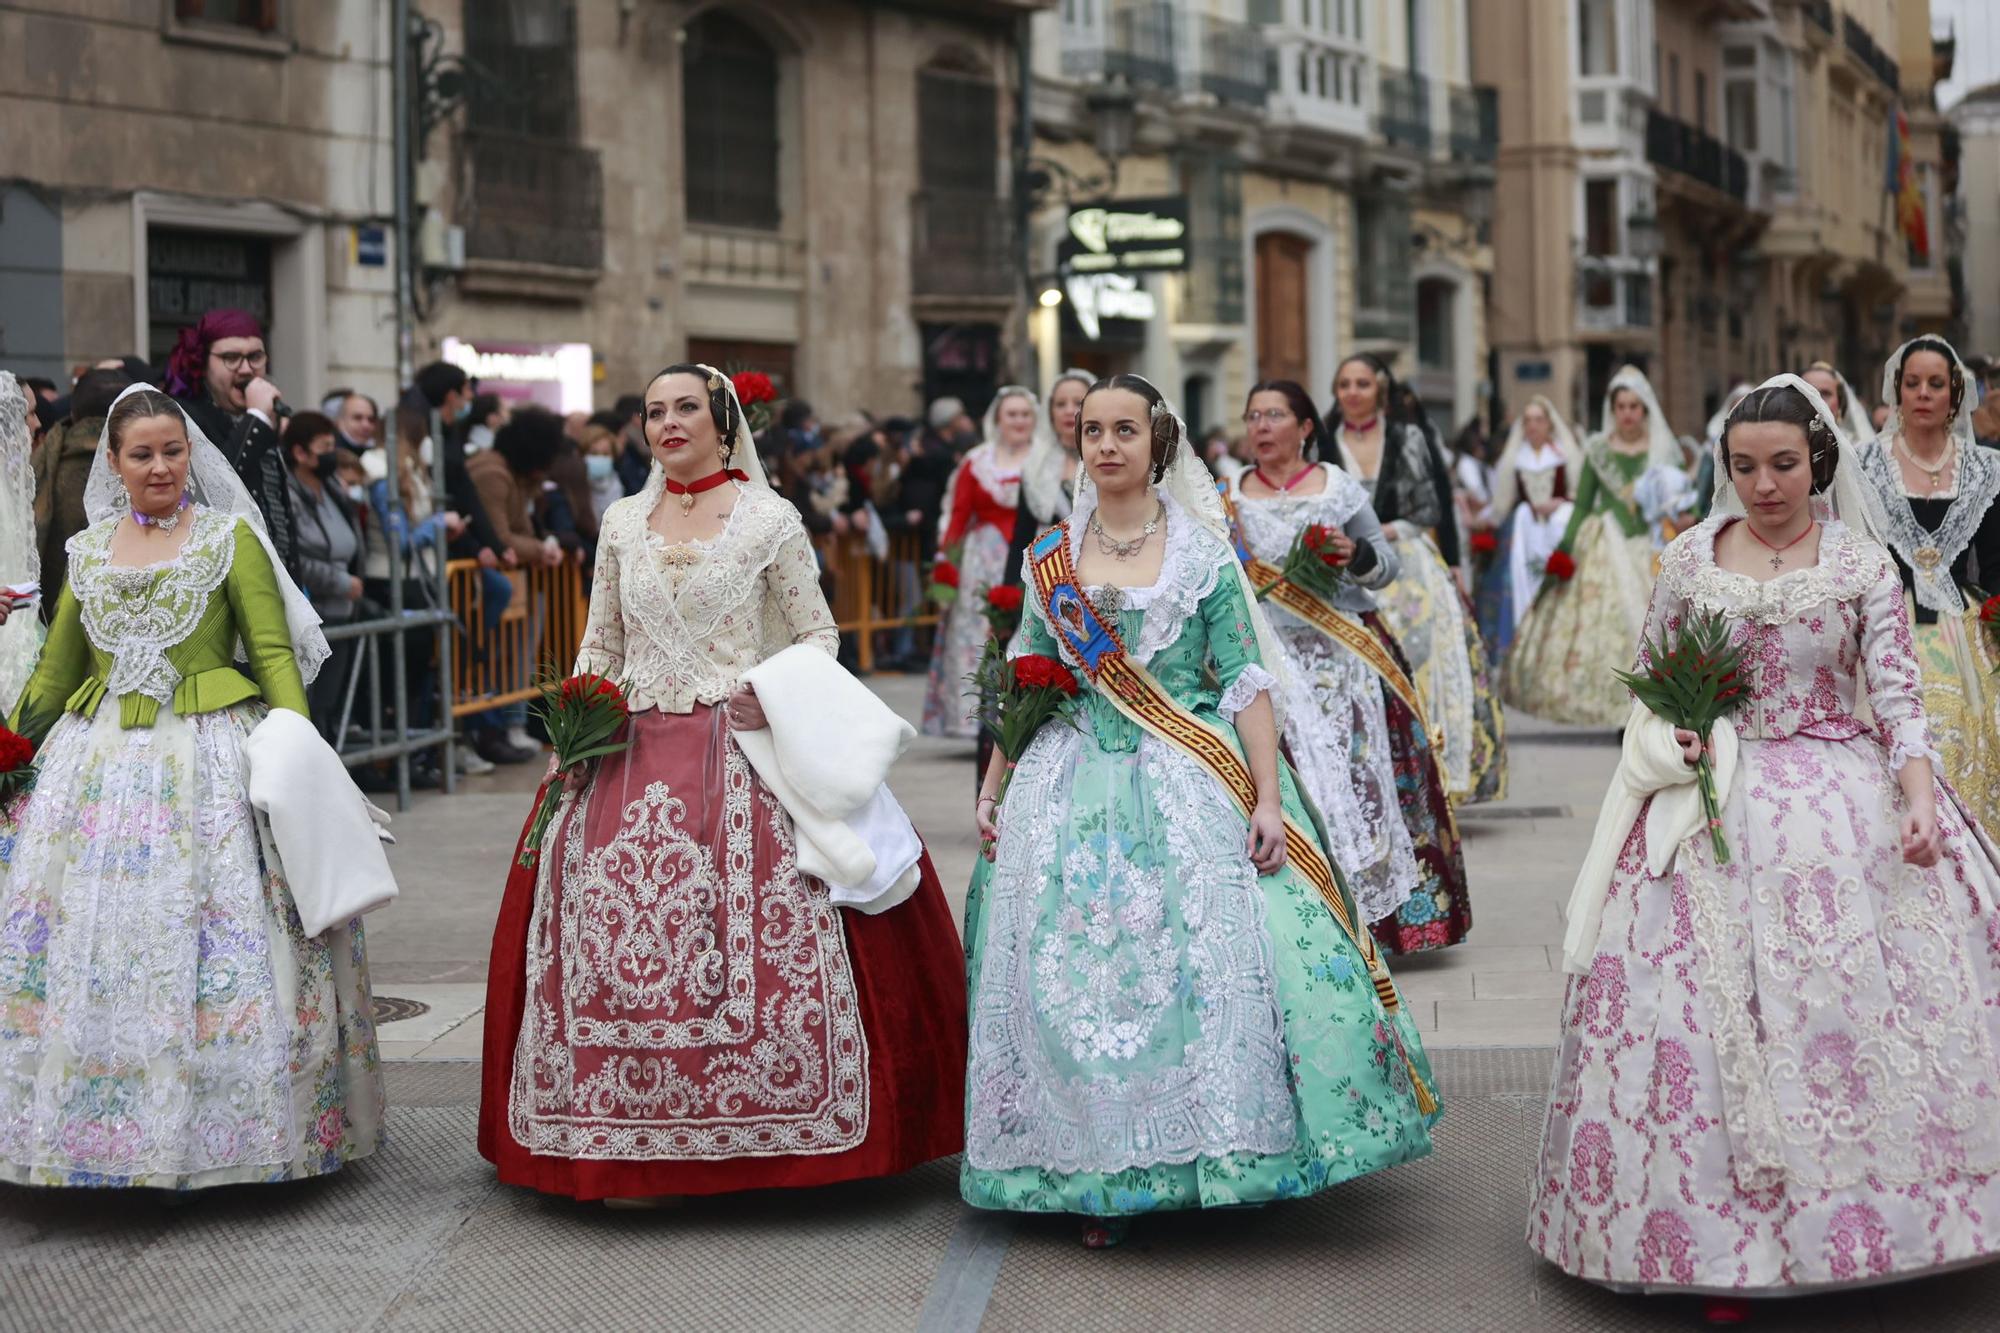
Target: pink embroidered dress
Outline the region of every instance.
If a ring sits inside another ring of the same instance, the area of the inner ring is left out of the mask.
[[[1647,641],[1697,608],[1726,615],[1745,654],[1749,700],[1733,718],[1743,745],[1721,818],[1732,860],[1716,865],[1704,831],[1678,846],[1664,876],[1648,875],[1643,817],[1618,857],[1589,974],[1571,978],[1529,1221],[1529,1245],[1574,1276],[1625,1289],[1777,1294],[1900,1278],[1993,1257],[2000,1241],[2000,856],[1945,782],[1935,801],[1945,854],[1928,870],[1902,860],[1897,768],[1911,756],[1932,756],[1901,582],[1886,551],[1836,522],[1823,529],[1818,564],[1759,583],[1715,565],[1716,516],[1669,546],[1647,616]]]
[[[663,491],[657,468],[646,491],[610,506],[602,527],[590,613],[575,669],[620,680],[633,710],[629,748],[600,762],[583,791],[562,801],[535,868],[515,867],[502,900],[489,975],[480,1146],[504,1182],[584,1199],[810,1185],[892,1173],[959,1150],[964,1059],[964,973],[957,933],[927,856],[916,895],[876,917],[834,908],[825,885],[799,870],[791,821],[738,747],[721,706],[753,665],[797,642],[835,653],[839,641],[798,511],[763,485],[741,486],[721,534],[709,541],[667,545],[647,523]]]

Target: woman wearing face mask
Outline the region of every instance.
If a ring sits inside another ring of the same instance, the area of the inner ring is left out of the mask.
[[[1493,514],[1501,526],[1493,564],[1481,587],[1480,626],[1488,649],[1498,661],[1513,643],[1519,617],[1531,603],[1545,568],[1568,526],[1583,467],[1583,456],[1569,425],[1547,397],[1535,394],[1521,410],[1511,428],[1495,471]]]
[[[1449,471],[1420,424],[1391,416],[1390,405],[1397,401],[1395,381],[1380,358],[1365,354],[1350,357],[1338,366],[1334,387],[1340,421],[1333,427],[1331,457],[1366,488],[1386,535],[1396,548],[1402,573],[1381,597],[1383,618],[1408,659],[1423,700],[1425,721],[1438,745],[1439,762],[1453,802],[1469,804],[1499,798],[1504,792],[1506,766],[1504,736],[1475,619],[1434,533],[1453,524]],[[1447,931],[1428,921],[1422,934],[1441,945],[1462,938],[1470,917],[1461,917]]]
[[[1031,547],[1024,651],[1063,662],[1081,684],[1071,720],[1046,724],[1025,749],[1000,807],[1001,760],[989,764],[973,816],[988,845],[969,890],[965,922],[972,1011],[961,1194],[977,1208],[1080,1215],[1087,1248],[1115,1245],[1137,1214],[1297,1198],[1429,1152],[1434,1086],[1414,1029],[1279,755],[1283,654],[1247,585],[1213,483],[1157,389],[1136,375],[1096,382],[1081,406],[1082,480],[1071,517]]]
[[[339,466],[334,422],[319,412],[296,412],[287,422],[282,436],[290,466],[297,553],[294,568],[323,623],[331,626],[351,620],[364,593],[362,551],[355,510],[337,478]],[[354,640],[332,642],[332,657],[309,691],[310,715],[322,734],[337,747]]]
[[[260,512],[228,463],[174,400],[142,384],[125,390],[111,408],[86,490],[87,527],[69,541],[69,569],[45,649],[10,723],[39,745],[36,787],[8,806],[8,848],[0,888],[0,1181],[41,1186],[186,1190],[325,1175],[377,1148],[383,1124],[383,1089],[360,921],[307,935],[271,822],[251,798],[253,732],[286,733],[330,652],[316,614],[273,556]],[[337,827],[334,791],[316,792],[317,812]]]
[[[1366,919],[1373,924],[1397,912],[1401,925],[1384,924],[1397,948],[1418,947],[1427,934],[1444,943],[1466,897],[1466,872],[1440,769],[1420,720],[1420,701],[1403,656],[1377,610],[1376,593],[1394,584],[1401,559],[1376,518],[1364,486],[1347,472],[1316,458],[1324,428],[1302,386],[1276,379],[1252,387],[1243,419],[1257,463],[1221,485],[1239,551],[1255,562],[1251,580],[1261,588],[1278,583],[1289,551],[1310,526],[1326,527],[1341,565],[1337,590],[1331,599],[1292,585],[1272,589],[1266,604],[1289,667],[1285,738],[1306,793],[1324,818],[1333,854]]]
[[[584,427],[582,447],[592,509],[599,525],[612,503],[624,496],[624,489],[615,469],[620,439],[617,430],[609,422],[593,419]]]
[[[1980,617],[1983,600],[2000,591],[2000,456],[1976,445],[1971,422],[1973,387],[1969,373],[1949,343],[1932,335],[1906,342],[1886,363],[1881,394],[1893,410],[1874,446],[1862,452],[1862,462],[1887,511],[1886,539],[1901,571],[1915,627],[1916,654],[1923,671],[1926,709],[1946,775],[1988,830],[2000,829],[2000,678],[1993,674],[2000,653]]]
[[[2000,1253],[2000,956],[1990,926],[2000,887],[1996,848],[1936,769],[1923,688],[1896,566],[1872,532],[1881,510],[1816,390],[1784,374],[1751,393],[1731,414],[1720,442],[1714,514],[1669,545],[1645,622],[1648,645],[1700,614],[1721,616],[1742,658],[1743,705],[1699,738],[1630,703],[1622,761],[1566,914],[1565,967],[1571,974],[1527,1229],[1530,1247],[1569,1274],[1618,1289],[1707,1295],[1711,1322],[1742,1323],[1745,1298],[1877,1284],[1991,1259]],[[1704,748],[1713,763],[1721,818],[1711,832],[1693,781]]]
[[[951,475],[940,520],[937,563],[955,568],[958,593],[941,617],[930,667],[923,716],[923,734],[971,739],[979,735],[977,689],[972,679],[986,648],[990,628],[984,612],[986,591],[1004,580],[1009,542],[1015,529],[1023,468],[1042,428],[1038,398],[1023,386],[1005,386],[998,391],[984,419],[984,442],[970,450]]]
[[[934,871],[919,848],[913,895],[880,911],[836,905],[829,884],[807,871],[800,826],[745,752],[785,701],[764,697],[745,677],[777,657],[823,654],[822,681],[840,644],[800,512],[769,486],[730,380],[708,365],[679,364],[661,371],[645,389],[642,422],[654,462],[647,485],[609,510],[602,530],[588,620],[574,670],[621,683],[630,709],[626,747],[560,779],[564,793],[533,866],[513,865],[499,912],[489,974],[479,1146],[505,1183],[584,1200],[625,1200],[816,1185],[895,1173],[960,1149],[965,1019],[962,951]],[[852,764],[867,762],[833,736],[826,746]]]
[[[1572,572],[1566,579],[1545,561],[1531,603],[1522,609],[1514,642],[1503,669],[1503,695],[1508,704],[1551,721],[1603,727],[1620,726],[1630,707],[1630,694],[1614,673],[1628,665],[1637,644],[1652,584],[1655,551],[1653,531],[1636,496],[1641,480],[1656,469],[1677,469],[1681,451],[1642,372],[1628,365],[1613,375],[1604,402],[1604,429],[1584,443],[1582,472],[1570,518],[1552,557]]]

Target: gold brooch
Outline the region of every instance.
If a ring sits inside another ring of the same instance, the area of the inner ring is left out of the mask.
[[[1941,563],[1943,553],[1935,546],[1926,546],[1915,551],[1913,558],[1916,565],[1927,572],[1934,569]]]

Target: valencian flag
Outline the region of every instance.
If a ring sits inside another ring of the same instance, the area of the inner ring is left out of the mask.
[[[1911,154],[1907,117],[1898,104],[1892,111],[1886,160],[1885,190],[1895,198],[1898,230],[1906,237],[1912,256],[1923,260],[1929,257],[1927,217]]]

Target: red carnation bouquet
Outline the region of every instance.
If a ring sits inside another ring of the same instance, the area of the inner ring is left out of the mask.
[[[1337,591],[1341,573],[1349,559],[1336,549],[1333,542],[1336,530],[1324,524],[1311,524],[1295,537],[1281,565],[1284,580],[1318,597],[1331,598]],[[1261,601],[1275,589],[1275,583],[1257,591]]]
[[[1690,613],[1671,642],[1664,636],[1646,646],[1648,664],[1643,671],[1615,673],[1649,711],[1676,728],[1687,730],[1701,738],[1704,748],[1696,764],[1699,789],[1716,865],[1728,864],[1731,856],[1723,834],[1713,770],[1706,748],[1713,725],[1743,703],[1744,687],[1740,677],[1741,651],[1731,644],[1727,620],[1715,613]]]
[[[546,784],[517,863],[531,867],[538,859],[545,834],[557,808],[566,775],[594,759],[627,749],[630,739],[615,739],[629,720],[629,706],[618,684],[597,674],[585,673],[563,679],[545,681],[540,688],[541,698],[530,707],[542,720],[555,753],[556,772]]]
[[[957,562],[963,549],[959,545],[939,551],[932,567],[928,596],[930,601],[941,608],[950,606],[957,601],[960,589],[960,573]]]
[[[6,727],[0,725],[0,804],[33,789],[38,771],[35,762],[37,748],[34,742]]]
[[[2000,651],[2000,593],[1985,599],[1980,608],[1978,620],[1993,639],[1996,651]],[[2000,674],[2000,667],[1996,667],[1995,674]]]
[[[1568,552],[1558,549],[1550,555],[1545,567],[1545,574],[1562,582],[1567,582],[1573,578],[1577,568],[1574,560]]]
[[[730,376],[737,396],[744,409],[745,418],[753,434],[760,434],[770,426],[772,405],[778,398],[775,388],[768,375],[755,371],[741,371]]]
[[[1469,541],[1470,549],[1474,554],[1489,555],[1498,551],[1498,539],[1495,533],[1485,528],[1472,532]]]
[[[1044,723],[1065,716],[1080,691],[1076,676],[1057,659],[1035,653],[1010,659],[996,653],[983,662],[976,679],[980,689],[979,721],[1003,756],[1006,765],[997,802],[1004,802],[1014,767]]]
[[[985,594],[984,613],[992,633],[993,641],[1003,645],[1010,641],[1018,629],[1022,618],[1024,603],[1024,590],[1020,585],[1002,585],[990,587]]]

